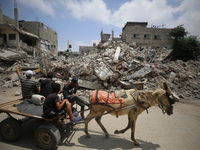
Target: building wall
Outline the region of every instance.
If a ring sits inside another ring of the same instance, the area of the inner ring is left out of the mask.
[[[39,37],[38,27],[38,23],[36,22],[32,22],[20,21],[19,24],[20,28],[21,26],[23,30],[27,31],[36,35]]]
[[[39,23],[39,36],[41,39],[48,40],[51,45],[51,53],[54,53],[57,57],[58,53],[58,39],[57,32],[56,32],[47,26],[42,23]]]
[[[147,28],[146,26],[142,25],[130,25],[124,27],[122,33],[122,41],[127,43],[130,44],[133,42],[136,42],[138,46],[150,48],[162,48],[164,47],[171,48],[172,40],[170,37],[169,32],[172,29],[160,28]]]
[[[79,53],[84,54],[84,53],[88,53],[94,50],[94,47],[92,46],[79,46]]]
[[[7,27],[1,27],[0,30],[1,35],[5,37],[3,38],[7,38],[5,39],[7,44],[10,45],[15,46],[19,46],[20,42],[19,44],[19,33],[18,32],[11,29]],[[12,39],[13,36],[11,38],[11,35],[13,35],[15,36],[15,39]]]
[[[57,57],[58,53],[58,39],[57,32],[56,32],[47,26],[40,22],[32,22],[20,21],[20,26],[29,32],[30,32],[38,36],[40,39],[45,41],[46,40],[51,44],[49,50],[50,48],[51,53],[55,54]]]

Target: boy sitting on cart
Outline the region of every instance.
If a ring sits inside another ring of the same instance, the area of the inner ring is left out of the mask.
[[[59,112],[62,112],[60,111],[65,110],[65,112],[69,115],[71,123],[74,123],[82,119],[82,117],[75,117],[75,114],[72,114],[71,105],[69,101],[67,100],[69,99],[65,99],[62,101],[60,100],[58,95],[60,92],[60,84],[56,83],[53,83],[52,86],[53,93],[48,95],[44,103],[43,108],[43,113],[45,118],[51,119],[57,116]]]

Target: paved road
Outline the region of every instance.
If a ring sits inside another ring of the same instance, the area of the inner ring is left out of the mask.
[[[94,120],[91,121],[89,125],[89,131],[91,135],[91,139],[86,137],[84,131],[84,124],[79,124],[60,133],[62,138],[56,150],[62,150],[66,149],[75,150],[86,150],[90,149],[103,150],[148,150],[153,149],[160,150],[158,149],[167,150],[200,150],[200,105],[190,104],[180,102],[175,104],[174,109],[174,113],[172,116],[164,115],[158,107],[153,107],[149,109],[149,114],[143,112],[138,118],[136,126],[136,131],[135,135],[137,140],[140,142],[140,146],[138,147],[134,145],[130,138],[130,130],[123,134],[117,135],[113,134],[115,130],[125,128],[127,124],[127,116],[119,116],[119,118],[110,115],[106,115],[102,118],[102,122],[105,126],[110,134],[110,138],[106,138],[100,128]],[[10,143],[3,141],[0,137],[0,149],[5,150],[25,150],[32,149],[36,150],[39,149],[36,144],[34,140],[34,131],[38,124],[37,120],[32,120],[23,125],[23,135],[20,139],[15,142]],[[10,96],[0,95],[0,103],[16,99],[17,97]],[[0,116],[0,121],[6,118],[8,116],[2,113]]]

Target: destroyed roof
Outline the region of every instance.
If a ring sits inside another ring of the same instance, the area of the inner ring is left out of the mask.
[[[7,27],[19,32],[19,33],[29,36],[33,38],[39,39],[39,37],[38,36],[31,33],[25,31],[19,28],[18,28],[15,26],[11,24],[5,23],[7,24],[0,24],[0,27]]]
[[[123,29],[127,26],[145,26],[145,28],[148,24],[148,22],[127,22],[124,27]]]

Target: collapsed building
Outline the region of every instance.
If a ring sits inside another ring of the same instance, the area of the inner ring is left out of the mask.
[[[135,48],[123,42],[107,41],[98,45],[95,50],[86,55],[79,55],[78,57],[65,59],[61,57],[57,60],[51,60],[48,69],[54,73],[54,80],[61,84],[61,88],[74,76],[78,77],[79,81],[79,91],[83,98],[87,99],[91,90],[98,89],[109,91],[113,91],[117,89],[128,89],[135,88],[139,90],[146,89],[153,90],[158,87],[157,82],[166,82],[175,93],[182,99],[188,100],[189,99],[200,99],[200,61],[195,61],[191,60],[187,62],[184,62],[180,60],[174,61],[166,61],[165,58],[170,54],[171,50],[154,50],[156,49],[142,51],[138,48]],[[25,58],[21,58],[13,64],[0,70],[1,74],[0,84],[3,92],[8,88],[16,87],[20,86],[19,80],[15,70],[15,66],[18,65],[23,74],[27,68],[34,70],[34,78],[37,82],[41,77],[43,75],[41,71],[38,71],[39,63],[36,59],[29,59],[33,57],[29,55]]]
[[[0,10],[0,45],[4,45],[3,44],[12,46],[17,47],[23,47],[28,53],[33,54],[36,49],[41,49],[46,51],[56,56],[58,55],[58,46],[57,33],[53,30],[42,23],[40,22],[34,21],[30,21],[28,22],[23,20],[19,21],[18,18],[18,10],[16,4],[16,0],[15,2],[14,15],[14,19],[11,18],[3,14],[1,7]]]

